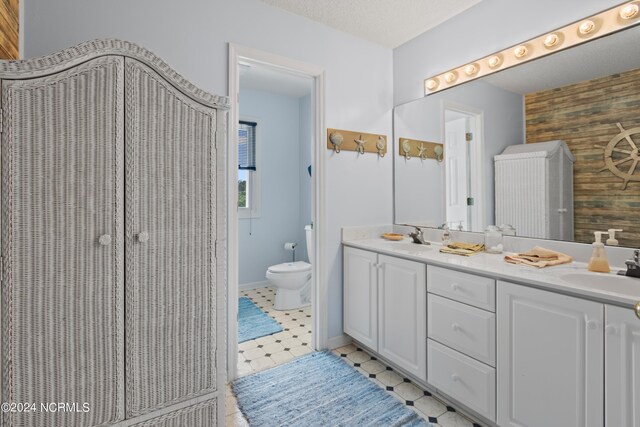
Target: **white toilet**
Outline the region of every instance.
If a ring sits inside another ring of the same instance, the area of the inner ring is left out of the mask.
[[[311,264],[303,261],[284,263],[269,267],[266,273],[266,277],[272,286],[276,287],[276,294],[274,304],[274,309],[279,310],[290,310],[299,308],[310,305],[312,269]],[[313,260],[313,231],[312,226],[308,225],[305,228],[307,249],[309,260]]]

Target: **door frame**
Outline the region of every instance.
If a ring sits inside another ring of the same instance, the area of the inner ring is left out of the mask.
[[[485,201],[486,187],[485,166],[483,162],[485,149],[484,142],[484,111],[480,109],[457,103],[443,100],[441,106],[441,133],[444,141],[445,131],[445,111],[454,111],[469,116],[469,122],[470,130],[474,135],[473,139],[475,143],[469,151],[469,164],[473,163],[476,167],[472,169],[468,178],[472,187],[474,182],[478,184],[477,191],[473,192],[473,187],[469,188],[476,202],[470,213],[474,226],[481,225],[479,232],[482,232],[486,226],[486,211]],[[442,196],[444,206],[446,203],[446,188]],[[476,204],[479,200],[480,205]]]
[[[290,73],[309,77],[313,79],[312,106],[313,110],[312,129],[312,217],[314,232],[314,259],[310,261],[312,265],[312,345],[314,349],[324,349],[327,345],[328,314],[327,307],[327,285],[325,263],[326,198],[325,183],[325,151],[323,146],[325,123],[325,72],[321,67],[278,55],[233,43],[229,43],[229,69],[228,80],[230,104],[228,127],[227,210],[228,249],[227,298],[228,315],[227,322],[227,378],[229,382],[237,378],[238,326],[237,322],[239,287],[238,279],[239,259],[238,244],[237,175],[237,152],[235,145],[239,116],[238,100],[239,96],[239,64],[241,60]]]

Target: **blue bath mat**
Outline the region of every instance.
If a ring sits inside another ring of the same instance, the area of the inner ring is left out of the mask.
[[[308,354],[283,365],[237,379],[232,385],[239,407],[251,426],[405,426],[430,426],[427,422],[332,353],[326,351]]]
[[[247,297],[239,297],[238,324],[238,341],[239,343],[283,331],[282,326],[262,310]]]

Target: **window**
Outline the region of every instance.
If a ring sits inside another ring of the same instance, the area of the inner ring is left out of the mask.
[[[256,144],[258,123],[253,121],[240,120],[238,128],[238,205],[240,217],[254,217],[258,215],[259,196],[258,192],[257,156],[257,148]]]

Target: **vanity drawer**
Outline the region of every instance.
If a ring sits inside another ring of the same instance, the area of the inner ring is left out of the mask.
[[[495,369],[483,364],[428,338],[427,342],[428,360],[428,382],[441,391],[495,422],[496,416],[496,374]]]
[[[449,298],[487,310],[495,312],[495,280],[470,274],[433,266],[428,266],[427,273],[427,287],[429,292]]]
[[[494,313],[483,310],[432,294],[428,294],[428,337],[437,341],[487,364],[495,367],[496,337],[496,318]]]

